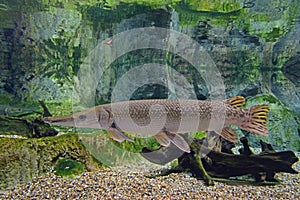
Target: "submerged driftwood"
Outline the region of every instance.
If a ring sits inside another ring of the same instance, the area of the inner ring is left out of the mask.
[[[17,135],[28,138],[38,138],[50,136],[54,136],[58,134],[58,131],[57,131],[48,124],[37,118],[31,119],[22,118],[22,117],[38,113],[42,115],[43,117],[47,116],[51,116],[51,115],[44,103],[45,102],[39,101],[40,104],[42,108],[42,113],[41,113],[34,111],[29,111],[17,113],[15,113],[15,116],[0,116],[0,135]]]
[[[278,183],[274,176],[276,172],[298,173],[292,167],[293,164],[299,160],[294,153],[295,152],[289,151],[275,152],[270,144],[265,143],[261,141],[262,152],[256,155],[251,152],[246,138],[240,138],[244,147],[239,150],[241,154],[237,155],[232,153],[231,150],[232,146],[228,145],[226,142],[222,144],[221,140],[216,143],[213,150],[209,149],[205,143],[205,140],[194,139],[190,144],[191,149],[191,153],[181,153],[181,155],[177,155],[178,150],[173,146],[167,148],[163,147],[157,150],[152,150],[144,148],[141,155],[152,162],[159,164],[165,164],[178,157],[178,165],[171,169],[159,172],[158,174],[150,176],[150,177],[167,175],[173,173],[185,172],[187,171],[197,178],[203,179],[207,185],[214,185],[213,180],[216,180],[228,182],[230,178],[249,175],[254,179],[253,184],[261,185]],[[236,180],[234,182],[242,182]]]
[[[58,134],[58,133],[55,129],[51,128],[49,124],[47,124],[42,121],[38,119],[35,119],[32,121],[25,119],[21,118],[13,117],[0,116],[0,135],[17,135],[28,138],[37,138],[49,136],[54,136]]]

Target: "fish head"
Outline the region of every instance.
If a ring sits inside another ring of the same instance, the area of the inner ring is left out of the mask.
[[[106,130],[110,128],[112,126],[113,122],[113,116],[111,110],[107,108],[101,108],[98,114],[98,120],[100,125],[102,129],[106,129]]]
[[[48,117],[44,117],[43,120],[45,123],[61,126],[69,126],[73,127],[75,126],[74,122],[73,117],[72,115],[66,115],[66,116]]]
[[[111,126],[112,122],[110,115],[106,110],[101,108],[98,112],[97,109],[93,108],[91,109],[90,109],[79,112],[69,115],[54,117],[49,117],[43,118],[44,122],[55,125],[61,126],[78,127],[89,128],[93,128],[106,129]]]

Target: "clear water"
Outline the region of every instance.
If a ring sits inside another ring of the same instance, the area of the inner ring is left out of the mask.
[[[270,105],[270,113],[268,117],[269,137],[256,136],[237,130],[239,136],[246,135],[252,147],[259,147],[259,138],[271,144],[277,150],[300,150],[300,35],[299,0],[224,0],[220,1],[168,0],[163,1],[127,0],[114,1],[96,0],[81,1],[35,0],[0,0],[0,116],[20,116],[25,113],[31,114],[35,117],[40,117],[41,108],[38,103],[39,100],[45,101],[53,115],[69,114],[73,111],[107,102],[134,99],[169,98],[216,99],[223,99],[238,95],[244,96],[247,100],[246,107],[264,103]],[[0,131],[5,129],[0,126]]]

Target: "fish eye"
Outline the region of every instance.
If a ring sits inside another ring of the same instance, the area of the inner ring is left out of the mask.
[[[79,117],[77,117],[81,120],[85,120],[86,119],[86,115],[79,115]]]

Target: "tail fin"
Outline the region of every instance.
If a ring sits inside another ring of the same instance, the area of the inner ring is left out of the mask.
[[[252,133],[263,136],[267,136],[268,134],[267,123],[266,125],[267,119],[267,115],[269,111],[269,109],[268,105],[256,105],[258,106],[254,106],[246,110],[248,118],[248,120],[243,123],[242,122],[241,128]]]

